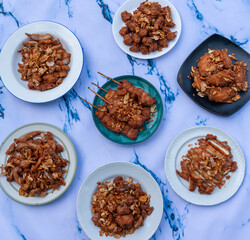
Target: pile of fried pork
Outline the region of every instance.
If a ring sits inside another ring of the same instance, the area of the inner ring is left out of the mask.
[[[198,192],[202,194],[211,194],[214,190],[217,187],[221,188],[226,183],[226,179],[229,179],[230,177],[229,173],[237,171],[237,162],[233,161],[233,157],[230,146],[228,145],[226,141],[219,141],[216,136],[211,134],[207,134],[205,138],[198,139],[198,146],[190,149],[186,155],[182,157],[182,161],[180,163],[181,167],[181,171],[177,170],[176,171],[179,176],[189,182],[189,190],[194,192],[197,186],[198,188]]]
[[[239,94],[240,91],[247,91],[248,87],[248,83],[246,79],[246,68],[247,64],[243,61],[239,62],[232,62],[232,59],[237,60],[234,55],[235,54],[228,55],[228,49],[217,50],[213,50],[209,49],[208,52],[203,55],[198,62],[197,68],[193,67],[191,69],[191,78],[194,80],[192,85],[197,91],[199,96],[203,97],[207,96],[210,101],[221,103],[230,103],[238,100],[242,97]]]

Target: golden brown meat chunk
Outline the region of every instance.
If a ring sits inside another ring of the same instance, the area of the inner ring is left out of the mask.
[[[246,72],[247,70],[245,66],[247,65],[243,62],[236,62],[233,67],[234,73],[234,77],[236,86],[239,90],[246,91],[247,91],[248,87],[248,83],[246,79]]]
[[[233,71],[228,69],[220,71],[219,71],[216,73],[207,77],[206,80],[209,84],[219,87],[222,87],[230,85],[234,80],[233,73]]]
[[[192,73],[194,83],[193,81],[192,86],[200,91],[201,91],[201,81],[202,83],[201,77],[199,71],[196,71]]]
[[[132,36],[130,34],[126,34],[124,37],[124,40],[123,41],[125,45],[131,46],[133,42]]]
[[[140,45],[138,44],[134,44],[131,48],[130,46],[130,51],[135,52],[139,52],[140,50]]]
[[[223,67],[226,69],[228,69],[232,67],[233,66],[232,61],[229,56],[227,52],[229,51],[226,49],[222,49],[220,52],[220,56],[222,60],[223,64]]]
[[[129,30],[127,26],[125,26],[121,28],[119,32],[122,37],[123,35],[123,37],[130,32],[129,31]]]
[[[197,66],[199,70],[200,75],[206,77],[204,76],[208,76],[216,72],[217,68],[216,64],[213,62],[212,58],[211,58],[209,53],[205,53],[200,59]]]
[[[205,53],[200,59],[197,66],[198,66],[201,76],[205,77],[213,74],[217,72],[218,70],[227,69],[231,68],[233,64],[230,58],[227,54],[227,50],[225,49],[221,49],[223,50],[209,50],[209,53]]]
[[[125,22],[131,19],[132,15],[133,14],[126,12],[128,11],[125,11],[121,13],[121,17],[123,21],[124,22]]]
[[[208,94],[209,100],[212,101],[224,103],[228,103],[232,102],[232,98],[235,97],[236,93],[237,92],[233,89],[229,87],[215,87],[210,90]]]

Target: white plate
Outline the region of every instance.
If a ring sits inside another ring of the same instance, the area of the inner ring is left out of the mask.
[[[129,240],[147,240],[154,234],[158,227],[160,223],[162,217],[163,211],[163,200],[161,192],[159,186],[150,174],[142,168],[134,164],[125,162],[115,162],[113,163],[107,164],[97,169],[88,176],[83,183],[78,194],[77,203],[77,215],[81,226],[90,239],[94,240],[107,239],[111,239],[113,240],[117,238],[112,237],[106,238],[105,234],[104,236],[99,236],[99,232],[100,228],[94,225],[91,219],[93,215],[91,211],[91,206],[92,196],[97,189],[97,182],[103,182],[108,180],[112,180],[117,176],[129,177],[129,176],[133,177],[134,181],[140,183],[142,187],[142,190],[151,195],[150,205],[154,207],[154,210],[150,216],[148,216],[144,222],[144,226],[138,228],[132,235],[128,234],[122,239]]]
[[[2,189],[9,197],[18,202],[27,205],[43,205],[51,202],[58,198],[68,189],[74,178],[76,172],[77,164],[77,157],[76,152],[74,146],[72,142],[66,134],[60,129],[52,125],[44,123],[35,123],[31,124],[25,125],[15,130],[5,139],[0,148],[0,165],[5,164],[8,157],[5,153],[9,146],[13,143],[15,138],[19,138],[28,133],[34,131],[41,131],[46,132],[50,131],[57,142],[63,146],[64,150],[61,154],[63,158],[67,159],[69,161],[67,167],[65,168],[68,172],[64,176],[64,180],[67,184],[64,186],[60,186],[59,190],[55,190],[54,192],[50,191],[45,197],[28,197],[20,196],[18,191],[20,187],[16,182],[7,182],[6,177],[0,175],[0,185]]]
[[[79,78],[82,69],[83,61],[83,52],[80,43],[76,37],[69,29],[58,23],[46,21],[41,21],[37,22],[31,23],[20,28],[9,37],[2,49],[0,56],[0,73],[3,83],[10,92],[18,98],[28,102],[41,103],[51,101],[60,97],[70,90]],[[69,65],[70,69],[67,76],[59,86],[52,89],[41,92],[36,90],[29,90],[27,81],[21,81],[21,75],[18,71],[18,63],[21,63],[21,54],[17,52],[22,46],[22,42],[29,40],[25,33],[35,33],[44,34],[49,33],[55,38],[59,38],[63,46],[67,52],[71,53],[71,60]]]
[[[126,24],[122,21],[121,14],[125,10],[131,13],[139,7],[140,3],[144,2],[146,0],[128,0],[118,9],[114,17],[112,26],[112,30],[114,38],[116,42],[123,51],[132,56],[137,58],[144,59],[151,59],[159,57],[165,54],[171,50],[174,47],[178,40],[180,36],[181,32],[181,20],[180,16],[178,12],[171,2],[170,2],[166,0],[150,0],[150,2],[158,2],[162,7],[167,6],[171,7],[171,12],[172,12],[171,16],[173,19],[174,24],[175,22],[175,27],[171,28],[171,32],[177,31],[177,34],[175,38],[171,41],[169,41],[169,43],[168,47],[162,49],[162,51],[157,51],[144,55],[140,52],[133,52],[128,49],[132,46],[126,46],[123,42],[123,38],[120,34],[119,32],[122,27]]]
[[[236,193],[242,182],[244,178],[245,170],[245,161],[244,156],[238,144],[233,138],[223,131],[219,129],[212,127],[195,127],[184,131],[177,136],[170,145],[166,153],[165,162],[165,172],[168,180],[171,186],[175,192],[185,200],[194,204],[201,205],[213,205],[218,204],[225,201],[230,198]],[[185,180],[177,175],[176,169],[181,171],[180,163],[184,154],[185,156],[190,148],[195,147],[194,143],[200,138],[204,138],[208,133],[211,134],[216,135],[220,141],[227,141],[228,145],[231,147],[231,151],[233,156],[233,161],[237,162],[238,169],[233,173],[228,174],[231,176],[229,180],[226,180],[226,183],[220,190],[217,186],[211,194],[212,195],[204,194],[200,194],[197,189],[193,192],[189,191],[189,183]],[[192,146],[188,145],[192,143]]]

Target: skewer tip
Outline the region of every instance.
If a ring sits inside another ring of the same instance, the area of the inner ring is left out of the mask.
[[[120,83],[112,78],[105,75],[99,72],[96,72],[99,74],[112,81],[118,84],[119,86],[120,84]]]
[[[110,104],[106,99],[101,96],[92,89],[89,87],[87,88],[100,98],[107,103]]]
[[[80,97],[79,97],[81,100],[87,103],[93,107],[97,109],[98,109],[98,108],[86,100]]]
[[[94,85],[97,87],[107,93],[108,93],[108,91],[98,85],[93,82],[90,83]]]

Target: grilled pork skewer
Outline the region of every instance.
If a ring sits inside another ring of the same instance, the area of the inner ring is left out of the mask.
[[[99,105],[98,108],[98,112],[96,112],[96,116],[99,118],[103,125],[113,132],[125,134],[124,135],[131,139],[136,140],[137,136],[138,136],[139,130],[131,127],[127,124],[124,122],[122,122],[113,118],[107,111],[107,108],[104,106]]]
[[[140,88],[135,87],[134,85],[126,80],[122,80],[121,82],[120,80],[120,84],[117,89],[118,93],[118,94],[122,94],[119,92],[121,92],[125,93],[124,88],[130,95],[130,97],[134,99],[137,98],[139,102],[140,103],[144,106],[151,106],[156,103],[156,99],[152,97],[146,92]]]
[[[117,133],[121,133],[128,137],[129,138],[135,140],[137,137],[139,132],[138,127],[143,125],[146,119],[150,118],[150,110],[148,107],[148,113],[144,113],[144,117],[143,122],[140,116],[135,116],[134,121],[128,121],[128,123],[119,120],[112,117],[112,115],[107,112],[107,108],[108,104],[102,105],[100,105],[97,107],[92,104],[84,99],[80,97],[80,99],[86,102],[98,110],[95,115],[99,118],[103,125],[109,129],[110,130]],[[135,118],[139,118],[139,120],[137,119]]]
[[[125,79],[119,82],[99,72],[97,72],[101,75],[111,80],[118,84],[117,90],[110,89],[106,90],[96,84],[92,82],[93,85],[106,92],[104,97],[101,96],[89,87],[90,90],[104,101],[105,101],[104,105],[100,105],[94,108],[98,110],[94,113],[99,119],[105,127],[114,132],[123,134],[129,138],[136,140],[139,131],[144,125],[145,121],[150,120],[151,106],[156,103],[156,99],[152,97],[146,92],[141,89],[136,87]]]
[[[111,103],[106,105],[108,112],[120,121],[127,122],[131,127],[135,128],[142,127],[145,121],[149,120],[150,118],[151,109],[148,107],[143,107],[134,99],[129,98],[129,94],[128,93],[124,96],[118,96],[117,91],[109,89],[108,93],[104,97]]]
[[[136,96],[141,104],[146,106],[150,106],[156,103],[156,99],[152,97],[146,92],[140,88],[135,87],[134,85],[126,80],[125,79],[119,82],[118,82],[112,78],[109,77],[99,72],[97,73],[99,74],[114,82],[118,84],[118,88],[117,89],[118,95],[125,95],[128,91],[132,98],[136,98]]]

